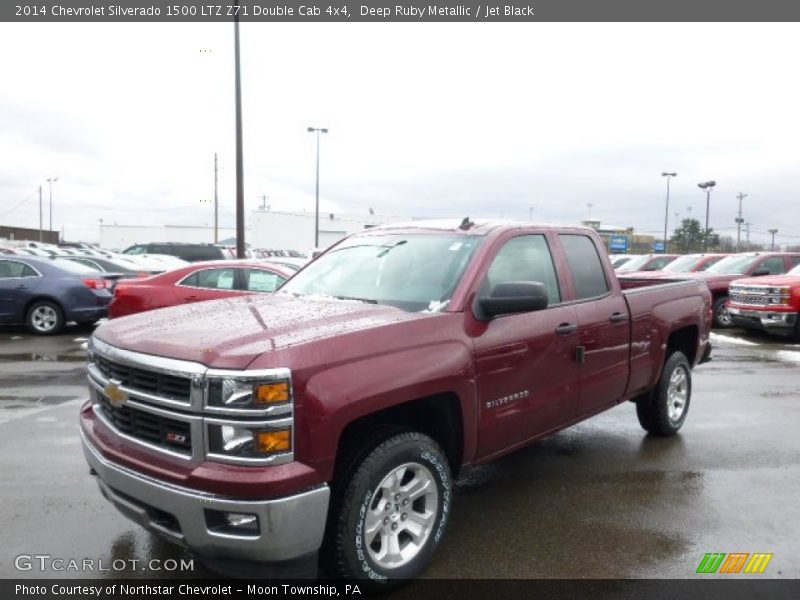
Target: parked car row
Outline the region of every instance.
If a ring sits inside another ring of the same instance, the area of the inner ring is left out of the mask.
[[[116,317],[173,305],[255,293],[272,293],[296,272],[288,266],[257,261],[213,261],[191,264],[154,275],[124,269],[118,262],[94,257],[9,255],[3,254],[0,258],[0,323],[25,324],[33,333],[47,335],[58,333],[69,321],[87,325],[107,316]]]
[[[714,326],[722,328],[733,326],[734,321],[729,307],[734,306],[738,311],[747,310],[735,305],[729,305],[730,294],[729,289],[733,282],[744,277],[757,277],[783,275],[800,265],[800,253],[792,252],[750,252],[726,255],[714,254],[673,257],[659,270],[650,268],[653,258],[666,255],[646,255],[631,258],[616,269],[617,275],[624,280],[655,279],[667,280],[674,279],[699,279],[706,282],[713,296]],[[736,324],[754,323],[755,316],[747,315],[743,318],[738,313]],[[778,327],[794,327],[794,320],[783,320],[781,326],[777,317],[771,317]]]

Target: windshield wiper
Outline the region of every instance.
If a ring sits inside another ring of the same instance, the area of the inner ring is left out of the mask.
[[[372,304],[378,304],[378,301],[374,299],[363,298],[346,296],[341,296],[337,295],[335,296],[331,296],[337,299],[344,300],[350,300],[362,302]]]
[[[400,240],[395,243],[385,247],[385,249],[378,253],[376,258],[381,258],[388,254],[392,250],[397,247],[407,243],[407,240]]]

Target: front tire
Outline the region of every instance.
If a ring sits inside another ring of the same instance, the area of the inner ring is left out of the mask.
[[[728,296],[723,296],[715,300],[713,307],[713,323],[715,327],[722,328],[729,328],[733,326],[733,322],[726,305],[728,301]]]
[[[452,478],[448,461],[438,444],[428,436],[413,431],[393,435],[372,449],[355,468],[351,480],[343,482],[342,491],[334,502],[330,546],[331,558],[337,575],[346,579],[361,579],[359,585],[372,589],[389,589],[415,577],[429,564],[445,533],[452,499]]]
[[[26,316],[26,324],[28,328],[32,333],[42,335],[53,335],[58,333],[65,327],[65,320],[63,311],[57,303],[51,301],[43,300],[34,303],[28,310]]]
[[[691,395],[691,367],[684,354],[680,352],[674,352],[666,361],[657,386],[648,394],[638,399],[636,403],[638,418],[641,426],[647,431],[656,435],[667,436],[676,434],[685,421],[688,413]]]

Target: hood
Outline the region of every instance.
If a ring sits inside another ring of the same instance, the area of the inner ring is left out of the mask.
[[[776,275],[774,276],[762,276],[735,280],[731,285],[752,286],[800,286],[800,275]]]
[[[257,295],[208,301],[145,312],[109,321],[96,330],[95,335],[103,341],[114,346],[142,353],[198,362],[216,368],[243,369],[260,354],[347,333],[420,318],[421,313],[409,313],[394,307],[326,298],[278,295]]]

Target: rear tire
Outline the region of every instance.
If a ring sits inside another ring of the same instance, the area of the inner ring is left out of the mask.
[[[722,328],[729,328],[733,326],[732,320],[727,308],[726,304],[728,301],[728,296],[721,296],[714,302],[713,309],[713,323],[715,327]]]
[[[58,333],[65,327],[65,320],[63,311],[57,303],[47,300],[44,300],[33,303],[28,310],[26,316],[26,324],[28,328],[32,333],[42,335],[53,335]]]
[[[685,421],[688,413],[691,395],[691,367],[684,354],[676,351],[666,361],[658,383],[651,393],[639,398],[636,403],[638,418],[641,426],[647,431],[656,435],[667,436],[676,434]]]
[[[404,432],[388,437],[367,453],[363,459],[342,476],[350,478],[343,481],[333,502],[325,550],[327,561],[336,575],[345,579],[357,580],[360,587],[372,590],[389,590],[416,576],[429,564],[445,533],[452,499],[452,476],[445,454],[433,439],[418,432]]]

